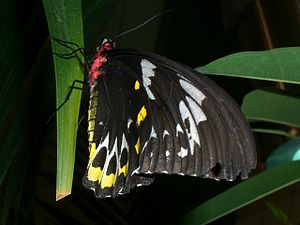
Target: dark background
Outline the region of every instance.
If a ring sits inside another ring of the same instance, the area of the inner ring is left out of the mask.
[[[52,56],[46,19],[41,1],[34,0],[24,1],[7,1],[1,0],[1,19],[0,36],[1,49],[0,56],[1,61],[0,106],[1,113],[0,126],[0,210],[1,220],[9,224],[168,224],[175,224],[190,210],[238,182],[219,182],[191,177],[158,175],[152,185],[135,189],[130,194],[114,199],[96,199],[91,192],[82,188],[81,181],[88,160],[86,121],[82,122],[78,130],[78,135],[74,178],[72,194],[59,202],[55,202],[56,141],[55,121],[46,125],[45,122],[55,110],[55,86]],[[202,66],[214,60],[232,53],[248,50],[263,50],[277,47],[298,46],[300,42],[300,3],[296,0],[260,0],[206,0],[198,1],[156,0],[97,1],[87,0],[83,2],[84,18],[85,46],[89,55],[93,55],[102,36],[114,36],[135,26],[164,10],[172,8],[172,12],[162,16],[141,28],[122,37],[117,43],[119,47],[141,49],[154,52],[193,67]],[[279,224],[263,203],[264,199],[220,219],[212,224]],[[241,104],[244,94],[258,87],[280,87],[277,83],[252,81],[246,79],[217,77],[211,77]],[[266,199],[281,207],[293,221],[300,221],[299,212],[299,183],[284,190],[271,195]],[[258,166],[254,174],[264,170],[266,157],[274,147],[283,142],[285,138],[259,134],[256,138],[259,159]],[[81,112],[87,111],[88,97],[84,91],[81,107]]]

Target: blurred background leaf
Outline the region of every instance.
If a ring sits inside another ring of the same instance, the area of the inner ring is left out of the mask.
[[[292,223],[290,223],[288,217],[284,211],[280,209],[281,208],[275,206],[275,205],[268,201],[265,202],[265,203],[268,208],[272,213],[277,220],[283,224],[288,225],[292,225]]]
[[[290,126],[300,128],[300,118],[297,112],[300,112],[300,100],[299,96],[288,95],[289,93],[281,91],[277,91],[259,90],[254,90],[245,96],[242,107],[242,109],[247,118],[252,121],[266,121]],[[297,74],[298,69],[293,72]]]

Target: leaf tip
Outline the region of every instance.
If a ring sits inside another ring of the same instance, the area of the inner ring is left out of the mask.
[[[58,201],[62,199],[71,194],[71,192],[67,192],[69,193],[57,193],[56,196],[56,201]]]

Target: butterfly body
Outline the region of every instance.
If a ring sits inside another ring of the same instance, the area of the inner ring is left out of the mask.
[[[101,198],[128,193],[132,187],[150,184],[153,180],[152,174],[159,173],[187,175],[217,179],[233,180],[239,175],[243,178],[247,177],[250,170],[255,167],[256,161],[254,142],[249,126],[236,103],[229,97],[227,93],[210,80],[201,74],[183,65],[156,54],[129,49],[115,49],[115,44],[109,39],[105,39],[99,48],[90,68],[90,103],[88,117],[89,148],[90,157],[83,183],[87,188],[94,190],[96,196]]]

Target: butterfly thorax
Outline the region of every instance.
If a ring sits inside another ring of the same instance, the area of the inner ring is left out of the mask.
[[[97,53],[91,65],[89,75],[89,79],[90,87],[92,90],[95,85],[95,81],[103,74],[102,66],[107,62],[107,51],[108,51],[115,47],[115,43],[110,39],[108,38],[104,38],[102,42],[102,44],[97,47]]]

